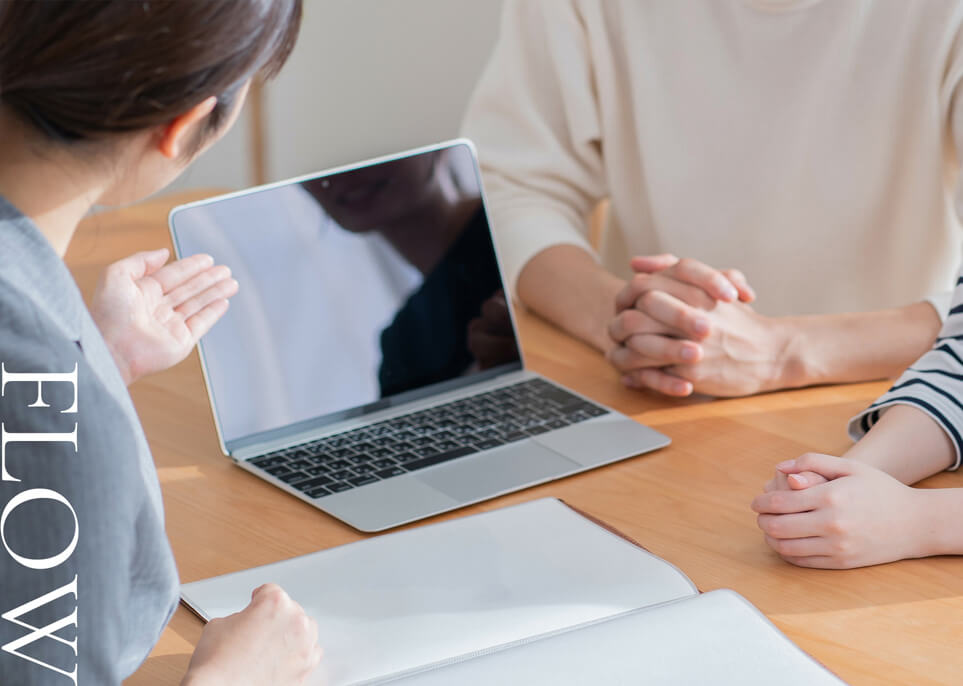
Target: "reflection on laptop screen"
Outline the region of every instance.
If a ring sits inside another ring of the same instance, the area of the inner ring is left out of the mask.
[[[208,253],[231,268],[241,287],[226,315],[202,341],[208,379],[223,439],[228,441],[318,417],[342,418],[388,403],[388,399],[408,399],[497,373],[520,363],[517,342],[506,303],[471,148],[462,143],[445,148],[181,209],[171,219],[180,254]]]

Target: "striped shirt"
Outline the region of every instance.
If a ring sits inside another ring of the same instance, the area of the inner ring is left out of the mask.
[[[849,434],[855,440],[862,438],[879,419],[884,410],[898,404],[912,405],[929,415],[946,431],[954,446],[956,458],[951,470],[959,469],[963,452],[963,268],[961,268],[947,318],[933,348],[903,373],[889,390],[866,410],[852,419],[849,425]]]

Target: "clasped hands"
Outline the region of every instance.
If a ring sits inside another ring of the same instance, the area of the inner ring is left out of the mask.
[[[765,492],[753,500],[752,508],[757,514],[757,524],[764,534],[766,543],[784,560],[801,567],[840,569],[874,565],[907,558],[921,557],[934,553],[928,548],[926,518],[927,514],[926,491],[910,487],[880,469],[856,460],[809,452],[796,460],[788,460],[777,465],[775,475],[765,487]]]
[[[129,384],[143,376],[166,369],[183,360],[197,342],[227,311],[229,298],[237,292],[239,286],[226,266],[216,265],[210,255],[197,255],[168,263],[169,250],[162,249],[148,252],[141,252],[109,265],[100,280],[91,303],[91,313],[120,371],[125,383]]]
[[[682,397],[697,393],[719,396],[742,396],[778,388],[784,385],[785,352],[791,337],[778,320],[760,315],[749,305],[755,300],[755,294],[742,273],[735,269],[718,270],[693,259],[679,259],[670,254],[635,258],[630,262],[635,274],[616,298],[616,316],[610,322],[608,333],[614,345],[607,353],[608,360],[622,375],[622,383],[631,388],[647,388],[667,395]]]

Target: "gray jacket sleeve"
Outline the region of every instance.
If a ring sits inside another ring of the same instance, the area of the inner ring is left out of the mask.
[[[161,524],[150,514],[136,451],[138,430],[87,362],[77,343],[64,339],[57,329],[29,310],[13,312],[0,308],[0,359],[6,372],[0,412],[5,438],[5,480],[0,481],[0,507],[4,508],[0,563],[0,682],[19,686],[81,684],[120,685],[153,645],[143,635],[156,637],[170,615],[169,580],[160,577],[171,568],[154,562],[170,554]],[[14,373],[67,373],[77,367],[77,412],[64,413],[74,402],[74,386],[67,382],[43,383],[43,401],[50,407],[36,407],[38,384],[9,380]],[[76,429],[76,450],[71,441],[22,440],[17,434],[65,434]]]

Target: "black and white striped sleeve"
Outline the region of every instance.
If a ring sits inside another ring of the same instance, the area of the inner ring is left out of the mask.
[[[934,347],[908,368],[890,389],[866,410],[849,421],[849,433],[853,440],[861,439],[878,420],[885,410],[897,404],[912,405],[929,415],[946,431],[955,448],[956,458],[951,470],[959,469],[963,452],[963,271],[961,271],[946,320]]]

